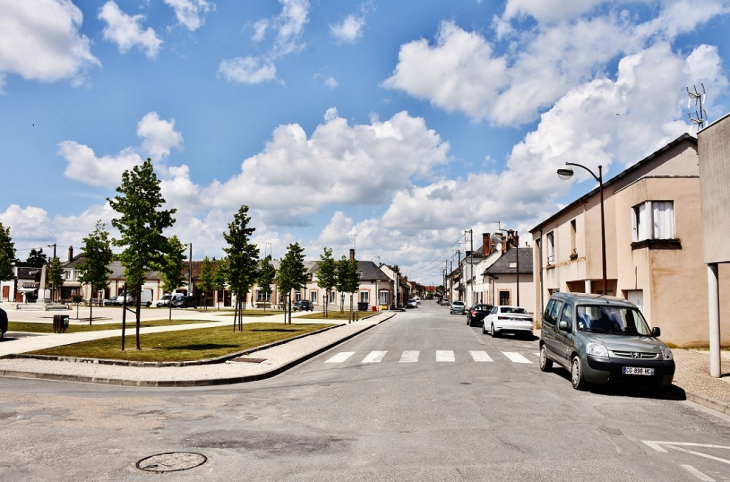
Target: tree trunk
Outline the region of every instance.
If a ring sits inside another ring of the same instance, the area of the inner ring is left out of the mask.
[[[125,292],[122,308],[123,309],[122,320],[122,351],[126,350],[125,349],[126,329],[126,311],[127,313],[126,304],[126,290]]]
[[[137,286],[135,291],[136,293],[136,298],[135,302],[136,308],[136,349],[141,351],[140,340],[140,330],[141,308],[141,285]]]
[[[92,323],[93,307],[93,294],[92,292],[92,297],[90,297],[89,303],[90,309],[89,324],[91,327]],[[77,304],[77,308],[78,310],[78,306]],[[78,319],[78,314],[77,317]]]

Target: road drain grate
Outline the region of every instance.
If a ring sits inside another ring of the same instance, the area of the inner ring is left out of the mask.
[[[202,465],[207,461],[207,457],[201,453],[179,452],[169,452],[150,456],[137,461],[136,466],[138,469],[150,472],[161,473],[179,471],[191,469]]]
[[[243,357],[238,357],[231,360],[233,362],[238,362],[257,363],[261,363],[267,360],[264,358]]]

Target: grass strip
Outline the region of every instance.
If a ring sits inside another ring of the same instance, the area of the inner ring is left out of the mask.
[[[331,326],[324,324],[307,324],[285,325],[278,323],[253,323],[243,325],[243,332],[232,332],[232,326],[145,334],[140,335],[141,350],[136,350],[135,337],[131,335],[126,337],[126,351],[121,351],[121,337],[115,337],[35,351],[32,354],[58,356],[156,362],[189,361],[202,360],[226,355],[294,337]]]
[[[53,323],[50,321],[46,323],[9,322],[8,331],[15,332],[40,333],[53,333]],[[119,323],[107,324],[109,323],[88,325],[88,320],[83,324],[78,324],[74,323],[70,324],[66,331],[66,333],[99,331],[121,329],[123,324]],[[153,320],[149,321],[141,321],[140,326],[145,327],[170,326],[201,323],[207,323],[211,320]],[[134,320],[127,322],[127,329],[135,328],[136,322]],[[83,318],[79,321],[84,322]]]
[[[242,315],[244,317],[261,317],[275,315],[283,314],[284,312],[280,310],[269,310],[265,311],[261,310],[243,310]],[[227,311],[224,313],[219,313],[220,316],[229,316],[234,317],[234,311]]]
[[[315,319],[320,320],[324,319],[331,320],[335,320],[339,321],[343,320],[347,321],[350,314],[348,310],[341,314],[339,310],[335,311],[329,311],[326,319],[323,312],[317,312],[309,314],[295,317],[297,320],[306,319]],[[359,317],[358,319],[362,320],[377,314],[377,312],[359,312]]]

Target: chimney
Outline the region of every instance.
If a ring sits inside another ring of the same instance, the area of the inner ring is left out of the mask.
[[[73,258],[73,246],[69,246],[68,249],[68,262],[71,262]]]
[[[507,237],[503,235],[501,237],[501,250],[503,254],[507,251]]]
[[[518,231],[515,231],[514,234],[514,246],[518,248],[519,248],[519,236]]]
[[[483,253],[484,257],[487,257],[491,252],[490,237],[490,233],[483,233]]]
[[[350,256],[350,261],[355,260],[355,249],[351,249],[349,250]]]

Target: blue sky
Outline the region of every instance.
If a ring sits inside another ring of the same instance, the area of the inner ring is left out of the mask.
[[[568,182],[558,180],[554,170],[567,160],[605,169],[611,177],[688,130],[686,87],[703,82],[708,92],[706,108],[711,121],[730,111],[726,62],[730,54],[730,0],[602,1],[598,0],[416,1],[275,0],[240,2],[197,0],[138,0],[132,1],[0,0],[0,222],[9,227],[22,259],[30,248],[56,243],[62,254],[70,244],[78,248],[98,218],[108,223],[115,216],[105,201],[119,184],[123,171],[151,157],[168,204],[178,209],[176,225],[169,232],[194,245],[194,258],[222,255],[223,233],[241,203],[250,205],[256,243],[279,258],[294,240],[305,246],[308,257],[315,260],[326,245],[339,257],[356,245],[358,258],[397,264],[419,282],[438,283],[444,260],[464,245],[464,230],[473,229],[476,248],[483,232],[494,232],[498,225],[518,230],[526,241],[531,227],[595,185],[584,176]]]

